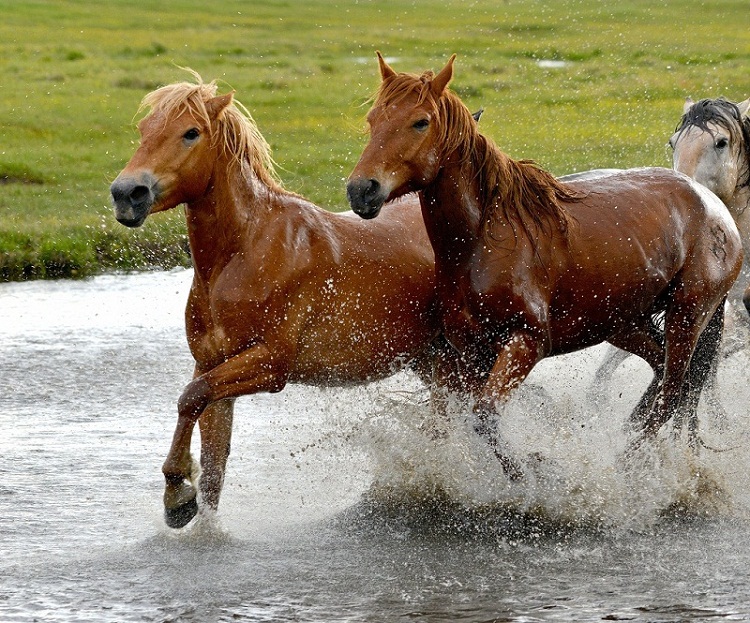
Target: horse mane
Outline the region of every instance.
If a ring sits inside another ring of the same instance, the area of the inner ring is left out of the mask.
[[[502,152],[493,142],[478,131],[476,121],[458,96],[447,88],[437,100],[431,96],[430,83],[434,76],[433,72],[427,71],[421,75],[400,73],[382,82],[376,98],[384,111],[418,90],[417,106],[429,101],[441,132],[440,140],[443,157],[454,154],[467,172],[477,178],[481,226],[486,235],[491,236],[491,226],[494,219],[499,216],[508,222],[514,230],[519,226],[531,241],[535,240],[534,232],[552,236],[553,229],[565,234],[572,218],[562,204],[581,200],[581,195],[530,160],[514,160]]]
[[[150,115],[160,113],[168,120],[186,111],[197,121],[201,122],[210,128],[212,145],[221,144],[223,152],[229,157],[231,162],[239,164],[246,162],[256,177],[272,190],[281,191],[282,187],[276,172],[269,145],[259,130],[252,116],[243,104],[234,98],[214,123],[211,122],[206,105],[217,93],[216,80],[205,83],[199,74],[187,68],[197,82],[178,82],[158,88],[144,97],[139,108],[139,112],[148,109]]]
[[[711,123],[723,128],[728,132],[731,140],[740,142],[741,150],[745,160],[745,180],[743,185],[750,185],[750,118],[741,114],[739,108],[735,103],[721,97],[716,99],[702,99],[692,105],[682,116],[675,130],[678,140],[689,127],[696,127],[705,132],[712,132],[707,124]]]

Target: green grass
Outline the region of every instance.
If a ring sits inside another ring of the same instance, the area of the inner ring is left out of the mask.
[[[452,52],[458,53],[453,86],[471,108],[485,107],[481,127],[513,158],[533,158],[557,174],[592,168],[670,164],[665,144],[680,115],[684,98],[725,96],[736,101],[750,97],[750,51],[746,0],[661,0],[626,0],[616,3],[599,0],[433,0],[355,1],[285,0],[204,2],[111,0],[107,3],[69,0],[19,2],[0,0],[0,76],[0,279],[82,276],[105,270],[186,264],[182,214],[155,215],[140,230],[130,231],[113,221],[107,189],[136,146],[135,114],[142,96],[157,86],[188,77],[178,66],[190,66],[207,79],[216,79],[249,108],[272,147],[285,186],[330,209],[345,209],[344,182],[367,138],[363,133],[366,102],[379,83],[374,51],[380,48],[398,71],[439,70]],[[539,68],[538,60],[567,60],[565,68]]]

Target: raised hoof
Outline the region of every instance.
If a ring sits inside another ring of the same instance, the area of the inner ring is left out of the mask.
[[[194,498],[189,501],[175,508],[171,509],[165,508],[164,515],[167,526],[174,529],[182,528],[188,524],[196,515],[198,511],[198,506],[197,499]]]

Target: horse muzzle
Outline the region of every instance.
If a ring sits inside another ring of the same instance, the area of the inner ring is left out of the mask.
[[[119,177],[111,184],[110,191],[116,220],[127,227],[138,227],[143,224],[156,200],[157,192],[157,180],[149,173],[143,173],[138,179],[130,177]]]
[[[353,211],[361,217],[365,219],[370,219],[376,217],[379,213],[388,196],[387,192],[379,182],[374,179],[356,178],[350,179],[347,185],[347,197]]]

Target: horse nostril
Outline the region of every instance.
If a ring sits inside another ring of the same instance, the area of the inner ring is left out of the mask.
[[[380,191],[380,184],[377,180],[373,179],[367,180],[367,185],[364,192],[364,198],[368,203],[379,195]]]
[[[151,191],[147,186],[141,185],[133,187],[129,194],[129,197],[133,205],[137,205],[149,199]]]
[[[347,196],[350,206],[355,213],[364,218],[374,218],[379,212],[384,200],[384,190],[381,185],[377,180],[357,177],[349,181],[347,185]]]
[[[121,201],[126,198],[128,194],[127,189],[118,181],[114,181],[110,187],[110,191],[112,198],[116,203]]]

